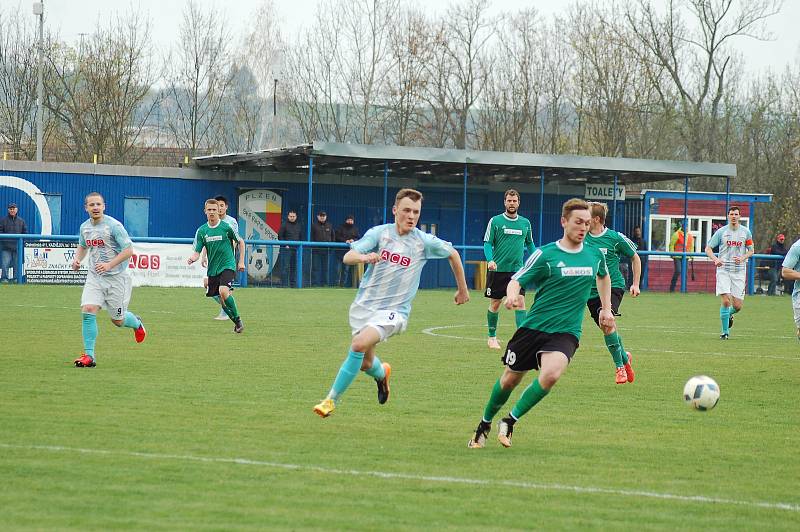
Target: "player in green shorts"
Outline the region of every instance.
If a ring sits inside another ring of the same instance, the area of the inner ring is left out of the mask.
[[[564,230],[563,237],[559,240],[541,247],[529,257],[522,269],[515,273],[508,286],[505,306],[510,309],[523,305],[524,296],[519,293],[521,285],[531,286],[535,291],[534,302],[524,321],[509,341],[502,359],[505,369],[493,388],[474,436],[468,443],[469,448],[484,448],[494,417],[529,370],[539,370],[539,375],[525,390],[509,414],[498,423],[498,441],[505,447],[510,447],[514,426],[517,421],[547,395],[566,369],[578,346],[583,318],[583,311],[592,286],[596,283],[602,302],[599,318],[603,326],[613,326],[615,319],[611,309],[611,282],[604,258],[598,249],[583,244],[589,230],[591,218],[589,206],[585,200],[573,198],[562,205],[561,224]]]
[[[639,283],[641,275],[641,261],[636,252],[636,245],[623,234],[608,228],[605,225],[608,209],[606,203],[590,202],[590,209],[592,217],[590,231],[586,236],[585,243],[600,250],[604,255],[611,279],[611,307],[615,316],[619,316],[619,309],[625,293],[625,281],[619,269],[620,256],[630,257],[633,270],[633,281],[630,288],[631,297],[636,297],[640,294]],[[631,354],[624,347],[615,325],[607,327],[601,325],[599,319],[601,303],[597,289],[593,288],[587,303],[591,316],[603,332],[605,342],[616,367],[615,384],[633,383],[635,375],[631,365]]]
[[[503,298],[506,297],[506,288],[513,274],[522,267],[524,250],[532,254],[536,249],[532,239],[532,228],[529,220],[518,214],[520,195],[515,189],[508,189],[504,195],[505,212],[490,218],[484,237],[484,254],[488,263],[484,296],[490,299],[489,308],[487,312],[488,337],[487,344],[490,349],[501,349],[496,333],[499,318],[498,311]],[[515,311],[516,327],[525,319],[524,297],[523,306]],[[524,287],[519,292],[524,296]]]
[[[219,206],[216,199],[207,199],[204,210],[209,221],[197,230],[194,241],[194,252],[187,261],[190,265],[200,259],[201,251],[205,247],[208,259],[208,265],[207,269],[208,281],[206,296],[211,297],[219,296],[221,306],[228,316],[234,323],[234,332],[239,333],[243,332],[243,324],[231,291],[235,270],[244,271],[244,243],[230,225],[221,221],[219,215]],[[234,246],[238,246],[239,260],[237,264],[233,250]]]

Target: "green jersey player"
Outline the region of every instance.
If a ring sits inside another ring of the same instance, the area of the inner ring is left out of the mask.
[[[484,447],[494,417],[529,370],[539,370],[539,376],[525,390],[509,414],[498,423],[498,441],[505,447],[510,447],[515,422],[546,396],[566,369],[578,346],[583,318],[583,310],[592,287],[596,282],[602,305],[599,315],[601,325],[609,327],[614,325],[615,320],[611,307],[611,282],[603,255],[597,248],[584,245],[584,240],[589,230],[591,215],[586,201],[574,198],[563,204],[561,222],[564,231],[560,240],[541,247],[529,257],[522,269],[515,273],[508,285],[505,305],[508,309],[521,307],[524,297],[520,293],[521,284],[531,286],[535,291],[534,302],[524,321],[509,341],[502,359],[505,369],[493,388],[474,436],[467,445],[471,448]]]
[[[518,214],[520,199],[519,193],[513,189],[508,189],[504,195],[505,212],[490,218],[484,237],[484,254],[488,262],[484,296],[490,299],[489,308],[487,312],[488,337],[487,344],[489,348],[500,349],[500,343],[496,336],[499,315],[498,311],[503,298],[506,297],[506,288],[513,274],[522,267],[524,250],[533,253],[536,249],[532,239],[532,228],[529,220]],[[525,309],[524,305],[515,311],[517,328],[525,317]],[[524,296],[525,292],[523,286],[519,293]]]
[[[230,225],[220,220],[218,203],[216,199],[210,199],[205,202],[205,211],[208,221],[197,230],[194,241],[194,252],[188,259],[188,265],[196,262],[200,257],[202,248],[206,250],[208,261],[207,273],[208,279],[206,297],[212,297],[219,296],[221,306],[228,316],[234,323],[234,332],[239,333],[243,332],[243,324],[231,290],[231,286],[235,275],[234,270],[244,271],[244,243]],[[238,245],[239,259],[237,264],[233,250],[233,245]]]
[[[607,228],[605,224],[608,208],[605,203],[591,202],[590,207],[592,218],[589,232],[586,236],[585,243],[598,249],[604,255],[611,279],[611,304],[614,315],[619,316],[619,310],[625,291],[625,280],[619,269],[620,256],[630,257],[633,270],[633,281],[629,290],[633,298],[640,294],[639,283],[641,272],[641,262],[636,252],[636,245],[623,234]],[[603,327],[598,319],[601,302],[596,287],[593,287],[587,305],[593,319],[603,332],[605,343],[613,359],[616,369],[615,383],[618,384],[633,383],[635,375],[631,365],[631,354],[625,350],[615,325],[610,327]]]

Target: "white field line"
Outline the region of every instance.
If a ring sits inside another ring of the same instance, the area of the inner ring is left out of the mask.
[[[80,311],[81,308],[79,304],[72,306],[68,307],[58,306],[42,305],[18,304],[13,304],[8,306],[23,308],[48,309],[66,310],[75,311]],[[148,309],[141,313],[142,314],[156,313],[161,314],[175,314],[175,311],[153,310]]]
[[[783,502],[748,501],[715,497],[678,495],[651,491],[618,489],[587,486],[574,486],[562,484],[548,484],[509,480],[478,479],[462,477],[420,475],[403,473],[362,470],[328,468],[319,466],[274,462],[240,458],[210,457],[153,453],[118,450],[113,451],[109,450],[42,445],[19,445],[0,443],[0,448],[63,453],[77,453],[91,455],[132,457],[153,460],[166,460],[221,464],[232,464],[317,473],[332,475],[362,477],[371,477],[392,480],[402,480],[435,483],[506,487],[546,491],[563,491],[584,494],[616,495],[625,497],[659,499],[704,504],[719,504],[800,512],[800,504]]]
[[[757,358],[800,361],[800,357],[789,357],[769,355],[738,353],[733,353],[711,352],[699,353],[695,351],[686,351],[672,350],[657,348],[637,348],[636,351],[641,352],[649,352],[669,354],[684,354],[716,356],[725,357],[740,357]],[[476,325],[449,325],[427,328],[422,330],[422,333],[433,336],[461,340],[486,342],[486,337],[471,337],[440,333],[436,331],[469,327],[479,327]],[[787,339],[795,340],[795,336],[772,336],[772,338]],[[677,333],[686,331],[672,330],[666,330],[663,332],[673,332]],[[635,328],[620,328],[620,330],[632,330]],[[758,335],[750,335],[749,336],[755,337]]]

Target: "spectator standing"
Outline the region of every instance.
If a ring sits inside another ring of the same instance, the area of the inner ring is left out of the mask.
[[[17,270],[17,240],[13,239],[0,241],[0,268],[2,268],[2,272],[0,272],[0,282],[5,279],[10,282],[19,280],[20,276]],[[8,204],[8,215],[0,220],[0,234],[27,234],[27,229],[25,221],[18,214],[18,206],[12,202]],[[13,268],[13,278],[8,272]]]
[[[282,246],[280,255],[281,261],[281,275],[282,286],[295,288],[297,280],[297,248],[292,246]],[[303,241],[302,225],[298,220],[297,212],[293,209],[289,209],[286,219],[279,230],[278,239],[284,241]]]
[[[354,222],[354,216],[351,214],[345,218],[344,223],[337,228],[335,234],[335,241],[338,242],[350,244],[360,238],[360,233],[358,228]],[[338,267],[338,285],[341,287],[348,287],[352,286],[353,273],[355,266],[344,264],[342,260],[348,250],[341,249],[337,249],[336,252]]]
[[[684,239],[684,231],[682,225],[678,224],[671,238],[669,246],[669,251],[674,252],[694,252],[694,239],[690,232]],[[682,255],[672,256],[674,265],[673,275],[670,284],[670,292],[674,292],[678,280],[681,276],[682,264]]]
[[[311,286],[328,286],[330,283],[330,277],[329,266],[330,248],[324,247],[312,249],[311,274]],[[327,214],[324,210],[317,213],[317,220],[312,224],[311,231],[311,242],[333,242],[335,234],[334,228],[327,220]]]
[[[775,241],[767,251],[768,254],[773,255],[779,255],[784,258],[777,260],[771,260],[763,261],[771,267],[767,271],[769,282],[767,293],[770,296],[775,295],[775,290],[780,274],[782,266],[782,263],[787,254],[788,250],[785,246],[785,234],[778,234]],[[791,288],[788,290],[784,290],[784,293],[791,293]],[[791,286],[790,282],[785,284]]]

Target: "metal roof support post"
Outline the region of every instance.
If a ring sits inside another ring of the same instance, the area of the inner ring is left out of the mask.
[[[387,224],[387,212],[388,190],[388,161],[384,161],[384,178],[383,201],[383,217],[382,215],[383,224]]]
[[[689,179],[688,175],[685,179],[684,202],[684,209],[683,230],[684,234],[682,263],[681,276],[681,293],[687,293],[687,270],[688,260],[686,254],[689,229],[688,218]]]
[[[538,241],[538,245],[540,248],[543,244],[542,240],[543,238],[543,229],[544,199],[545,177],[544,168],[542,168],[540,172],[540,207],[539,222]]]
[[[617,200],[618,180],[618,176],[614,175],[613,187],[612,200],[612,210],[613,214],[612,225],[612,230],[617,231]]]
[[[466,244],[466,229],[467,207],[467,193],[468,171],[468,165],[469,164],[465,163],[464,168],[464,174],[463,197],[462,206],[463,204],[462,215],[462,257],[461,255],[462,264],[465,264],[467,252],[465,248]]]
[[[726,177],[726,194],[725,215],[727,218],[727,213],[729,208],[730,202],[730,177]]]
[[[755,279],[755,259],[752,257],[748,259],[747,270],[747,275],[748,279],[747,286],[747,291],[748,295],[753,295],[754,291],[753,291]],[[755,214],[754,203],[749,201],[749,228],[751,235],[755,233],[754,228],[755,224],[754,222]]]
[[[307,222],[306,241],[311,241],[311,229],[313,205],[312,201],[313,195],[313,157],[309,157],[308,189],[307,206]],[[303,258],[304,246],[300,245],[297,251],[298,255],[297,260],[297,288],[303,288]]]
[[[643,200],[644,204],[643,229],[642,227],[643,234],[646,244],[646,250],[648,251],[652,250],[650,230],[650,198],[646,191]],[[642,289],[648,289],[648,272],[649,268],[645,265],[643,265],[642,280]],[[648,257],[647,263],[649,263],[649,259]]]

